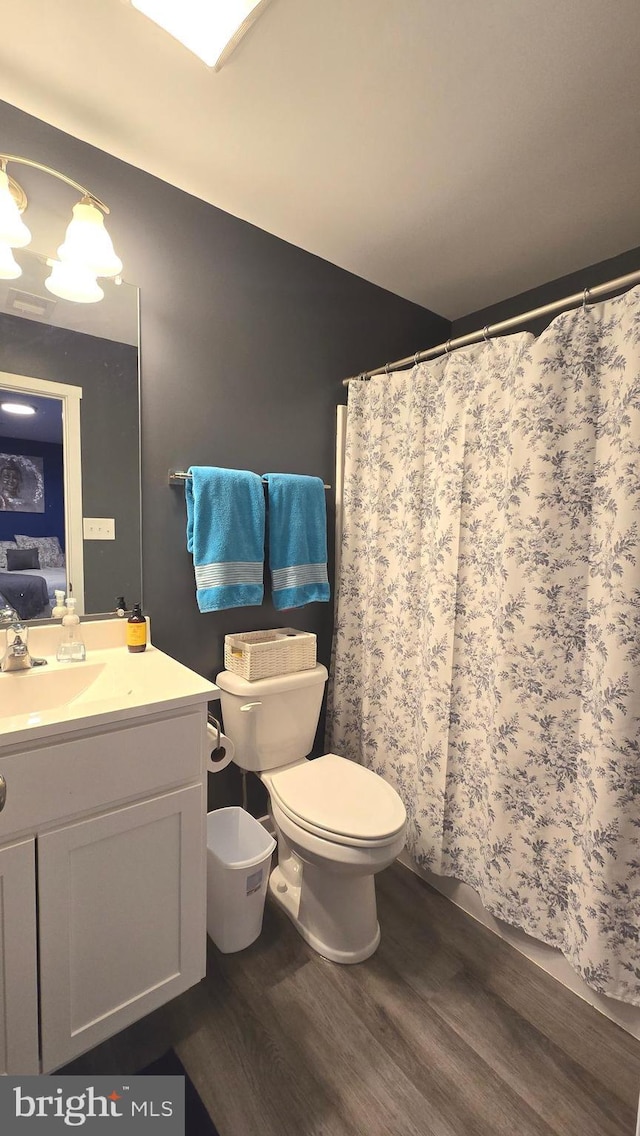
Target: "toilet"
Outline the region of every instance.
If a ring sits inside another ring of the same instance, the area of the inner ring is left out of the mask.
[[[271,873],[268,888],[273,899],[283,909],[307,943],[325,958],[338,963],[357,963],[373,955],[381,938],[377,917],[374,875],[391,864],[405,846],[406,808],[395,790],[374,772],[331,752],[309,761],[328,674],[325,666],[317,665],[312,669],[250,682],[227,670],[217,676],[225,732],[235,745],[235,764],[257,774],[267,788],[278,840],[278,864]]]

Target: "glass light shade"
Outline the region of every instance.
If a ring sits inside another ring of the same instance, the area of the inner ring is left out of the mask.
[[[0,410],[9,413],[20,416],[30,416],[35,415],[36,411],[34,407],[28,405],[23,403],[11,402],[4,402],[0,404]]]
[[[219,69],[264,8],[269,0],[199,0],[181,0],[180,4],[174,0],[132,0],[132,5],[161,27],[211,67]]]
[[[53,262],[51,274],[45,281],[46,288],[53,294],[63,299],[78,303],[95,303],[103,299],[104,292],[97,283],[95,274],[88,269],[72,263]]]
[[[18,263],[14,259],[11,247],[5,244],[0,244],[0,279],[5,280],[11,280],[16,279],[22,275],[22,269]]]
[[[94,276],[114,277],[121,273],[123,265],[115,253],[111,239],[104,225],[103,213],[94,205],[81,201],[74,206],[72,219],[67,228],[64,242],[57,251],[61,261],[86,270]]]
[[[29,244],[32,234],[22,220],[18,207],[9,189],[9,179],[5,171],[0,170],[0,243],[15,248],[22,248]]]

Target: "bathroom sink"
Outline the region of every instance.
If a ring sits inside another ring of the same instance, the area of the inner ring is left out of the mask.
[[[46,667],[22,671],[0,674],[0,729],[4,719],[25,715],[37,715],[69,706],[92,688],[105,669],[105,663],[81,664],[76,670],[73,663],[60,668]]]
[[[0,750],[40,738],[60,737],[67,732],[98,725],[105,726],[134,718],[148,716],[154,708],[164,711],[178,705],[199,704],[204,693],[214,697],[218,689],[150,644],[144,653],[127,653],[122,621],[118,619],[82,623],[88,657],[85,661],[59,662],[55,655],[60,632],[56,625],[34,628],[31,636],[34,655],[47,658],[47,665],[22,672],[0,673]]]

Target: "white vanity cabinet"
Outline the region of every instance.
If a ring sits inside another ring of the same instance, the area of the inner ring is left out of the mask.
[[[205,972],[203,917],[200,856],[202,804],[200,787],[192,786],[57,829],[38,838],[38,890],[40,933],[40,993],[43,1070],[61,1065],[201,980]]]
[[[28,839],[0,847],[0,1075],[15,1073],[39,1073],[36,908],[35,840]]]
[[[52,1071],[198,982],[204,976],[206,963],[206,786],[205,781],[206,693],[195,703],[164,710],[154,707],[91,726],[87,719],[72,722],[72,728],[33,736],[26,745],[22,733],[12,745],[3,737],[0,749],[0,775],[6,783],[6,801],[0,815],[0,1072],[21,1074]]]

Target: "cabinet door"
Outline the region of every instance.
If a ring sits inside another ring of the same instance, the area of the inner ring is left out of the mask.
[[[199,981],[205,973],[206,939],[205,888],[206,844],[202,786],[193,786],[52,831],[38,838],[38,886],[40,929],[41,1030],[43,1071],[50,1071],[97,1044]]]
[[[32,838],[0,849],[0,1074],[39,1074],[37,982],[35,864],[35,843]]]

